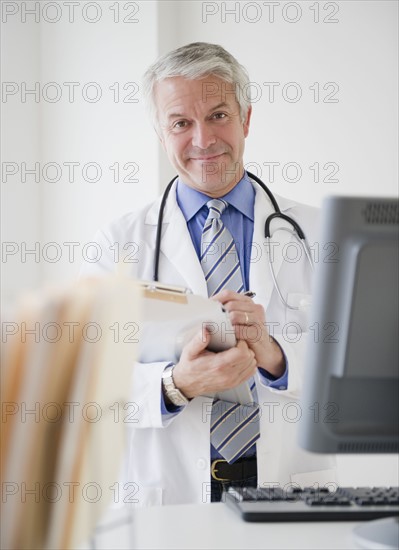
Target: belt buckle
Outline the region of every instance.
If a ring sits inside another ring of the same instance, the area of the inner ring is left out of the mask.
[[[221,478],[217,476],[217,464],[222,462],[227,463],[227,461],[223,459],[215,459],[211,464],[211,475],[214,480],[219,481],[229,481],[229,479],[227,478]]]

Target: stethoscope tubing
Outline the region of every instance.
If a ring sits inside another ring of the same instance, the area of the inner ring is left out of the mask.
[[[281,218],[291,225],[294,230],[292,234],[296,232],[304,250],[307,258],[313,270],[313,263],[310,252],[306,243],[305,235],[299,224],[289,216],[282,213],[276,199],[273,194],[260,178],[247,171],[248,176],[253,180],[264,190],[271,202],[275,211],[274,213],[268,216],[265,222],[264,235],[268,246],[269,254],[269,263],[272,279],[280,299],[287,308],[298,311],[299,307],[290,306],[284,298],[278,285],[271,258],[270,242],[271,236],[270,226],[272,221],[277,218]],[[167,199],[173,184],[178,177],[177,175],[168,183],[161,200],[158,217],[154,255],[154,264],[153,281],[157,282],[159,279],[159,271],[160,249],[162,233],[163,216]]]

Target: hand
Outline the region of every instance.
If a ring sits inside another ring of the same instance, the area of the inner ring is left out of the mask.
[[[222,303],[224,307],[229,313],[231,322],[235,329],[235,334],[237,339],[245,341],[250,349],[254,352],[258,367],[265,369],[273,376],[277,378],[283,375],[285,368],[285,363],[283,354],[279,346],[269,334],[267,329],[265,311],[263,307],[259,304],[255,304],[250,297],[228,290],[224,290],[212,297],[212,298]]]
[[[210,340],[210,333],[205,328],[189,341],[183,349],[180,360],[174,367],[173,376],[175,385],[188,399],[201,395],[211,394],[235,387],[255,374],[257,366],[254,353],[244,341],[238,341],[237,346],[225,351],[214,353],[206,349]]]

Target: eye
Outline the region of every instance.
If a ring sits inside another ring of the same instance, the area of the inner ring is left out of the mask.
[[[188,121],[186,120],[178,120],[173,124],[173,128],[175,129],[179,129],[184,128],[188,126]]]
[[[212,114],[212,118],[215,119],[220,120],[226,118],[226,113],[221,112],[217,112]]]

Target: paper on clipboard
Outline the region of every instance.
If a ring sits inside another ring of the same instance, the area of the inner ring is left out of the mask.
[[[186,288],[144,281],[140,281],[142,293],[142,304],[139,337],[139,360],[143,362],[167,361],[178,361],[184,346],[203,326],[207,327],[211,336],[208,349],[212,351],[224,351],[236,345],[236,338],[228,314],[219,302],[192,293]]]
[[[139,341],[139,359],[142,362],[169,361],[178,362],[184,345],[205,325],[211,334],[210,342],[208,349],[212,351],[223,351],[235,346],[237,342],[228,314],[219,302],[197,295],[192,294],[190,290],[186,288],[145,281],[139,281],[142,292],[142,302]],[[227,401],[247,404],[252,402],[253,398],[248,383],[243,383],[237,387],[210,396]]]

